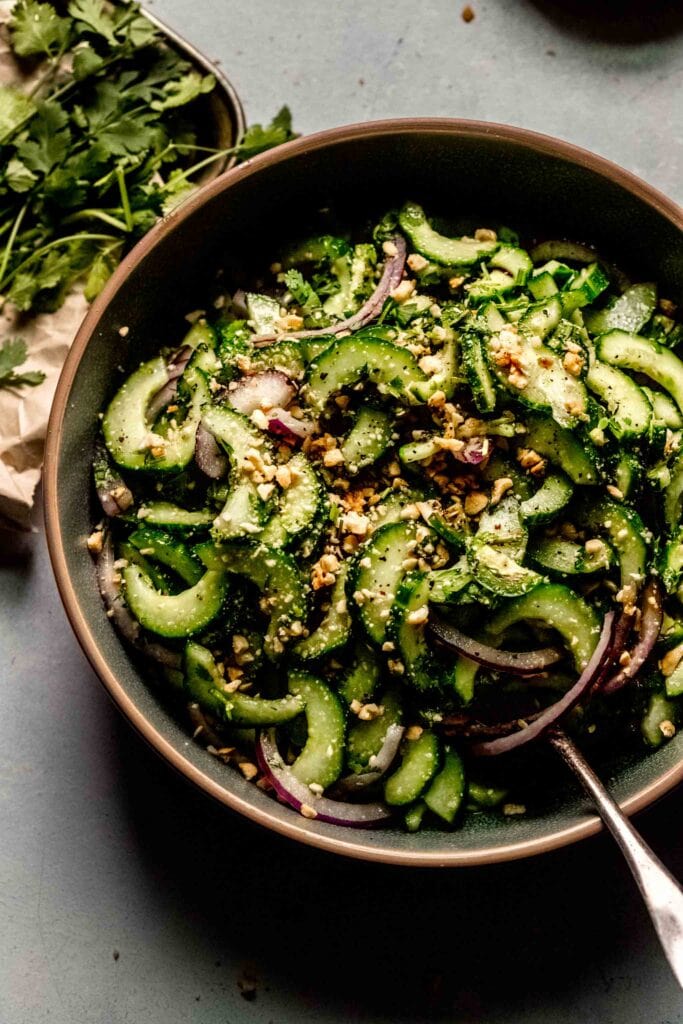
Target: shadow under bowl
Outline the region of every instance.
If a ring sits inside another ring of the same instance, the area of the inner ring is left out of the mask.
[[[98,413],[120,382],[121,370],[182,339],[185,313],[201,307],[219,270],[226,281],[241,280],[250,269],[268,264],[284,243],[338,222],[360,222],[412,197],[432,212],[460,212],[473,224],[503,222],[538,238],[564,237],[593,244],[603,257],[624,267],[637,279],[657,280],[664,295],[683,303],[683,213],[677,205],[619,167],[561,141],[511,127],[455,120],[413,119],[342,127],[294,141],[232,170],[206,186],[146,236],[122,263],[84,321],[63,369],[50,419],[45,468],[45,502],[50,555],[65,608],[81,645],[119,709],[160,755],[207,793],[255,821],[299,841],[353,857],[405,865],[448,866],[492,863],[540,853],[591,835],[602,827],[579,793],[568,784],[545,814],[512,819],[471,816],[457,832],[427,831],[412,836],[394,828],[362,832],[308,820],[281,805],[194,743],[146,680],[104,615],[85,541],[98,514],[89,501],[92,445],[99,426]],[[641,809],[672,788],[683,776],[682,735],[648,757],[613,761],[607,771],[613,793],[629,814]]]

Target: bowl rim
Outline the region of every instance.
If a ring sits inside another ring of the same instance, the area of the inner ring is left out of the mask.
[[[617,164],[566,141],[518,127],[474,120],[414,117],[373,121],[336,127],[294,140],[235,167],[201,188],[151,230],[124,259],[90,309],[76,335],[59,378],[49,419],[44,469],[44,507],[48,550],[58,590],[70,624],[89,662],[115,704],[146,742],[183,776],[223,804],[275,832],[308,845],[356,859],[406,866],[427,867],[475,866],[506,862],[554,850],[598,833],[603,827],[597,815],[588,812],[584,820],[541,837],[500,843],[490,848],[433,852],[426,850],[393,850],[366,845],[360,832],[355,842],[333,835],[312,833],[294,811],[282,821],[216,782],[163,736],[127,694],[104,658],[85,620],[74,585],[70,579],[60,525],[58,467],[64,419],[71,387],[83,354],[109,302],[131,272],[164,237],[216,195],[240,181],[296,156],[368,136],[415,135],[428,132],[514,143],[543,155],[555,156],[608,178],[646,203],[683,232],[683,209],[673,200]],[[620,804],[628,816],[651,804],[683,780],[683,758]]]

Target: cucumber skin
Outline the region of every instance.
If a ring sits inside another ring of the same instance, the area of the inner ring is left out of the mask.
[[[405,806],[412,803],[420,797],[439,770],[441,762],[441,751],[438,739],[434,733],[425,730],[417,739],[406,742],[401,763],[394,773],[387,779],[384,789],[384,799],[389,806]]]

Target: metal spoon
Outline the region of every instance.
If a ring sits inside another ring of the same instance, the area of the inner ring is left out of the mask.
[[[546,738],[576,777],[592,801],[603,822],[612,834],[621,850],[639,887],[663,949],[679,985],[683,988],[683,890],[625,816],[571,739],[561,729],[555,728],[548,732]]]

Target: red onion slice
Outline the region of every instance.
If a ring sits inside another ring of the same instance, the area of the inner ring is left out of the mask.
[[[370,770],[362,773],[350,774],[339,780],[335,787],[335,791],[343,795],[360,792],[381,780],[393,763],[397,754],[399,746],[405,730],[403,726],[393,723],[388,729],[380,751],[371,758]]]
[[[364,327],[379,314],[385,301],[401,281],[405,264],[407,249],[405,239],[398,235],[391,240],[396,250],[395,254],[390,255],[385,262],[382,275],[374,292],[355,314],[343,321],[328,327],[290,333],[255,336],[252,340],[255,347],[265,347],[285,337],[290,339],[333,336],[343,332],[352,332]]]
[[[147,408],[147,418],[152,424],[176,395],[179,380],[187,366],[193,351],[190,346],[184,346],[173,355],[167,366],[168,375],[166,384],[153,396]]]
[[[491,443],[489,439],[485,437],[475,437],[468,440],[461,451],[453,453],[456,460],[472,465],[479,465],[489,456],[491,449]]]
[[[222,478],[229,469],[229,461],[227,457],[221,450],[213,434],[200,423],[197,429],[195,441],[195,460],[200,470],[208,477],[215,480]]]
[[[368,828],[384,822],[390,818],[391,812],[387,806],[382,803],[348,803],[314,795],[308,786],[298,780],[284,763],[277,747],[274,729],[260,731],[256,746],[257,760],[262,771],[271,783],[279,798],[299,812],[304,808],[314,810],[316,820],[332,824],[357,828]],[[305,817],[313,817],[307,813]]]
[[[589,689],[597,684],[609,665],[612,648],[612,636],[614,612],[610,612],[605,616],[598,643],[588,663],[575,684],[557,701],[540,713],[532,723],[516,732],[498,738],[477,743],[470,748],[473,754],[479,756],[493,756],[503,754],[527,744],[540,736],[576,705],[581,698]]]
[[[269,432],[277,436],[286,437],[290,436],[296,439],[301,440],[311,435],[316,430],[316,423],[310,420],[298,419],[285,409],[275,408],[269,411],[269,419],[268,428]]]
[[[630,650],[628,662],[606,681],[601,689],[604,694],[614,694],[635,676],[651,654],[660,633],[663,617],[662,591],[656,579],[650,579],[643,589],[641,603],[640,635],[637,644]],[[632,622],[634,617],[625,615],[621,618]],[[616,658],[619,654],[617,649]]]
[[[283,408],[289,405],[296,392],[295,386],[287,375],[277,370],[266,370],[262,372],[242,377],[237,383],[228,389],[228,402],[235,410],[245,415],[250,415],[257,409],[264,409]]]
[[[429,629],[437,641],[445,647],[491,669],[510,672],[519,675],[533,675],[556,663],[564,656],[560,648],[550,647],[521,652],[501,650],[482,643],[465,634],[456,627],[442,618],[433,609],[430,610]]]

